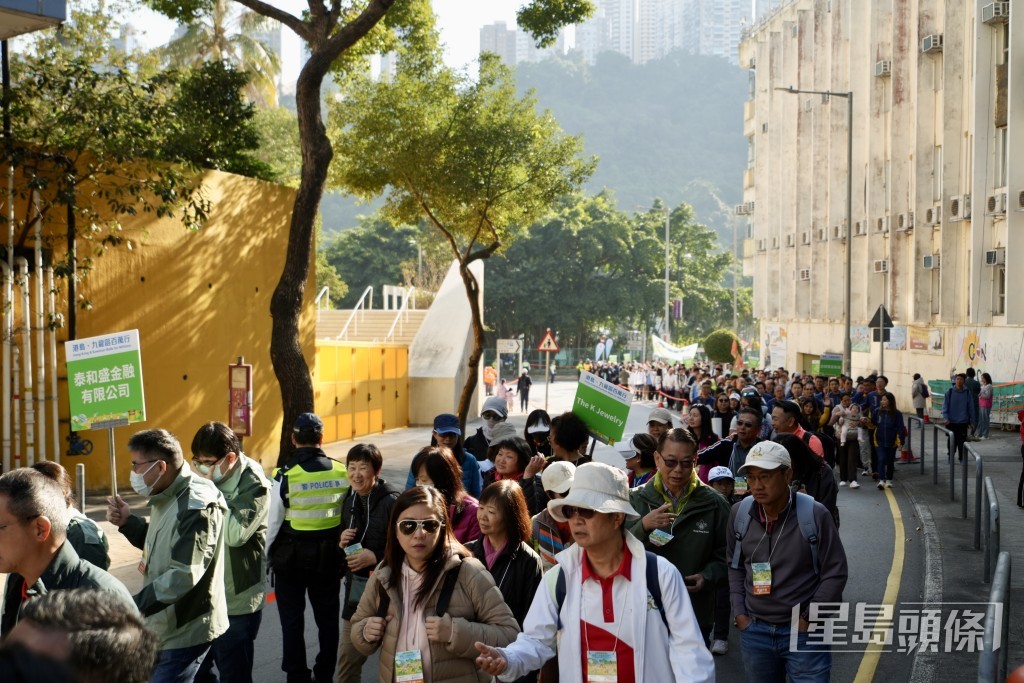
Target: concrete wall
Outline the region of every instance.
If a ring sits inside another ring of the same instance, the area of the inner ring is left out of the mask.
[[[91,301],[91,309],[78,311],[78,339],[134,328],[140,332],[147,421],[115,430],[117,480],[127,487],[130,468],[126,441],[137,430],[162,427],[177,435],[187,456],[194,431],[207,420],[227,421],[227,366],[241,356],[253,365],[254,435],[245,439],[244,450],[269,468],[275,465],[282,415],[279,390],[269,357],[271,326],[270,299],[283,265],[294,194],[294,189],[223,173],[209,172],[203,178],[212,205],[207,225],[197,232],[188,232],[177,219],[141,215],[125,224],[124,237],[132,239],[132,249],[113,247],[94,259],[94,269],[79,285],[79,294]],[[72,469],[77,462],[85,463],[88,488],[109,487],[109,455],[106,431],[78,432],[94,444],[90,456],[61,458],[64,465]],[[300,321],[300,344],[310,368],[314,360],[315,309],[312,305],[314,275],[312,267],[305,294],[307,303]],[[67,387],[63,345],[67,330],[58,332],[58,394],[61,422],[61,454],[67,452]],[[47,242],[62,256],[62,212],[54,211],[46,228]],[[58,310],[66,312],[66,283],[58,279]],[[96,243],[80,239],[80,258],[94,249]],[[23,200],[15,207],[18,217],[25,216]],[[48,458],[53,459],[53,443],[46,443]]]
[[[740,48],[740,65],[748,69],[754,82],[745,111],[744,132],[756,153],[745,180],[744,204],[750,206],[744,272],[754,276],[754,314],[765,324],[785,324],[790,332],[787,358],[772,359],[772,365],[795,365],[804,354],[843,349],[846,252],[846,234],[852,240],[851,325],[863,325],[884,304],[898,326],[922,327],[947,340],[945,354],[922,354],[908,349],[887,351],[886,365],[946,378],[951,367],[985,367],[986,357],[963,359],[947,347],[974,330],[983,339],[1024,338],[1024,301],[1012,296],[1024,256],[1024,158],[1013,152],[1024,128],[1024,107],[1014,106],[1014,78],[1024,71],[1024,13],[1012,12],[1008,23],[985,25],[980,11],[989,1],[924,0],[913,4],[888,0],[793,0],[782,4],[747,31]],[[1008,113],[1005,127],[995,119],[1001,69],[1008,69]],[[790,88],[854,94],[854,117],[848,125],[844,98],[779,91]],[[854,373],[879,368],[878,353],[853,353]],[[1017,363],[993,367],[1001,382],[1013,380],[1022,368]],[[972,204],[970,217],[952,215],[953,201],[967,194]],[[846,229],[846,178],[852,177],[852,227]],[[922,52],[922,39],[941,34],[943,50]],[[986,265],[985,252],[1005,248],[1005,265]],[[986,211],[989,198],[1005,194],[1006,211]],[[922,256],[939,254],[940,268],[925,269]],[[852,164],[846,158],[847,134],[853,129]],[[889,74],[876,76],[876,63],[889,62]],[[875,272],[875,262],[886,262],[885,272]],[[926,220],[938,209],[941,220]],[[1010,289],[1004,305],[999,292]]]
[[[409,348],[409,424],[414,425],[429,425],[439,413],[454,413],[468,373],[468,359],[473,347],[471,314],[465,288],[459,273],[458,262],[453,262],[417,334]],[[484,292],[484,269],[482,261],[476,261],[469,267],[478,281],[482,308]],[[469,415],[477,415],[482,395],[482,372],[478,367],[478,381]]]

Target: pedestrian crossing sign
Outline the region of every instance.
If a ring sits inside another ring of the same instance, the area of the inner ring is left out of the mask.
[[[537,348],[538,351],[543,352],[558,352],[559,348],[549,328],[544,337]]]

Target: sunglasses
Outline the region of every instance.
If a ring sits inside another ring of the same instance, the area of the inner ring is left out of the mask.
[[[759,426],[757,423],[750,421],[737,421],[737,426],[740,427],[753,428]]]
[[[682,467],[684,469],[689,469],[693,467],[696,461],[692,460],[673,460],[662,458],[662,462],[669,472],[670,471],[674,470],[678,467]]]
[[[569,520],[578,515],[581,519],[586,520],[593,518],[596,513],[596,510],[571,506],[562,506],[562,513],[567,520]]]
[[[428,519],[420,520],[406,519],[398,521],[397,526],[398,530],[405,536],[412,536],[418,529],[422,529],[426,534],[433,534],[446,525],[436,519]]]

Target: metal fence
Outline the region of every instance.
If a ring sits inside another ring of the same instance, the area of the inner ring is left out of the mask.
[[[978,667],[978,683],[995,683],[1005,681],[1007,676],[1008,664],[1010,608],[1011,558],[1009,551],[998,554],[985,620],[985,627]]]

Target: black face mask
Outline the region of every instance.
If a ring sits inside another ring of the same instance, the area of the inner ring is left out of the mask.
[[[549,437],[549,432],[535,432],[530,435],[533,442],[538,445],[542,445],[548,443]]]

